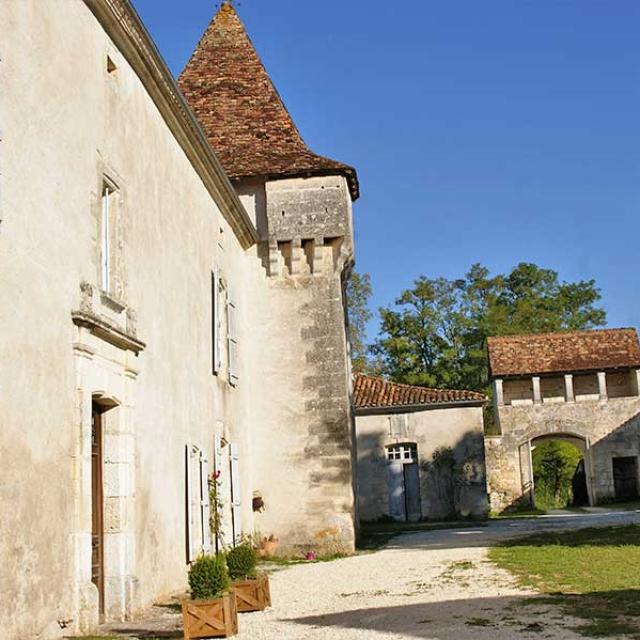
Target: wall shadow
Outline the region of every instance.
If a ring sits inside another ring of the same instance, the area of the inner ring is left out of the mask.
[[[500,637],[531,638],[538,634],[544,638],[544,632],[555,632],[554,637],[562,637],[563,630],[569,638],[574,636],[569,631],[580,627],[590,628],[601,618],[598,614],[613,602],[630,604],[624,620],[630,628],[640,630],[640,590],[627,590],[574,595],[570,602],[550,597],[531,597],[513,596],[451,600],[395,606],[364,608],[334,613],[301,617],[286,620],[301,625],[326,629],[326,637],[330,637],[338,629],[356,629],[366,638],[368,633],[393,633],[408,638],[428,638],[432,640],[457,640],[461,637],[492,640],[500,632]],[[579,619],[561,614],[568,604],[571,608],[572,615],[581,610]],[[591,616],[593,604],[597,603],[595,613]]]
[[[421,440],[426,435],[409,432],[403,437],[393,439],[385,434],[357,432],[356,442],[358,463],[357,488],[360,514],[362,522],[390,521],[389,489],[387,475],[386,446],[395,442],[417,443],[421,510],[421,521],[440,521],[468,519],[484,520],[488,516],[489,508],[486,484],[486,465],[483,432],[469,430],[461,435],[452,446],[437,446],[425,456],[422,452]]]

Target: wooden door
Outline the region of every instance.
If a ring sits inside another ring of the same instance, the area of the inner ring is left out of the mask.
[[[104,550],[103,495],[103,415],[99,406],[94,403],[92,407],[92,582],[97,586],[99,597],[99,609],[100,621],[104,621]]]
[[[633,456],[627,457],[613,457],[613,470],[615,494],[615,498],[626,499],[638,498],[638,466],[637,457]]]
[[[404,464],[403,472],[404,478],[404,488],[406,504],[406,517],[408,522],[418,522],[421,518],[421,504],[420,487],[419,468],[417,462],[413,462]]]

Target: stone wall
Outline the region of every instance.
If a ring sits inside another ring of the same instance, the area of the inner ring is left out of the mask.
[[[503,406],[498,408],[501,435],[486,438],[487,471],[492,510],[498,511],[519,506],[531,506],[531,476],[529,463],[528,442],[542,436],[565,435],[577,437],[577,441],[584,443],[588,490],[594,503],[614,497],[612,458],[620,456],[640,456],[640,397],[625,397],[606,400],[585,400],[576,402],[550,403],[528,406]],[[584,390],[594,390],[590,381],[588,386],[583,386]]]
[[[255,329],[251,359],[265,388],[265,395],[255,394],[251,409],[253,417],[253,489],[264,498],[265,510],[255,515],[256,529],[262,535],[276,535],[280,540],[280,552],[298,554],[306,550],[352,552],[355,547],[354,452],[343,287],[344,271],[352,261],[351,204],[346,180],[342,177],[328,177],[271,181],[264,184],[250,180],[239,185],[239,192],[261,234],[260,252],[268,286],[253,292],[250,303],[259,322]]]
[[[98,401],[107,406],[104,450],[106,614],[109,619],[129,618],[138,608],[186,586],[185,445],[198,446],[212,461],[215,432],[239,444],[244,465],[242,489],[245,531],[253,530],[247,413],[244,408],[253,395],[250,364],[242,361],[239,387],[212,373],[211,271],[218,267],[237,289],[265,277],[259,258],[246,254],[226,218],[228,202],[214,199],[143,83],[82,0],[48,3],[25,0],[0,2],[0,28],[3,38],[0,101],[2,117],[2,224],[0,230],[0,314],[5,340],[0,341],[0,453],[3,469],[0,485],[0,556],[5,560],[0,576],[0,627],[6,640],[58,637],[64,632],[91,631],[97,621],[97,589],[91,581],[91,402]],[[112,247],[119,252],[118,287],[106,297],[100,290],[100,198],[105,177],[117,184],[119,229]],[[245,304],[238,309],[240,344],[247,354],[255,318]]]
[[[482,406],[468,407],[435,408],[404,413],[359,413],[356,417],[359,515],[363,521],[372,521],[389,515],[389,489],[387,479],[387,446],[396,443],[416,443],[418,452],[422,518],[435,520],[451,517],[485,517],[488,511],[483,436]]]

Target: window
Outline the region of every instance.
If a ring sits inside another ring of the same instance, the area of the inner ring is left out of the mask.
[[[229,383],[233,386],[237,386],[239,379],[238,354],[238,339],[236,317],[236,304],[232,293],[218,271],[213,271],[212,276],[211,292],[212,302],[212,348],[213,374],[218,375],[223,368],[223,350]],[[226,338],[226,351],[223,347]]]
[[[394,445],[390,445],[386,447],[387,453],[387,459],[391,461],[397,461],[397,460],[409,463],[417,461],[417,444],[396,444]]]
[[[107,56],[106,65],[106,69],[108,74],[113,74],[116,72],[117,68],[116,64],[114,62],[110,56]]]
[[[101,200],[100,241],[100,257],[101,271],[100,278],[102,291],[111,294],[115,293],[115,248],[117,190],[114,185],[105,181],[103,184]]]

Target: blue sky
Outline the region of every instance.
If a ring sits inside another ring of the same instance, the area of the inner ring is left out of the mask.
[[[355,207],[358,270],[371,273],[374,290],[372,308],[388,304],[419,275],[458,277],[474,262],[481,262],[495,272],[505,271],[525,260],[559,271],[562,280],[595,279],[601,288],[610,326],[640,326],[639,245],[640,215],[640,1],[540,0],[406,0],[399,2],[376,0],[331,0],[308,2],[297,0],[244,0],[237,8],[265,64],[309,146],[315,151],[356,166],[363,194]],[[199,0],[133,0],[172,71],[178,75],[216,9],[216,3]]]

